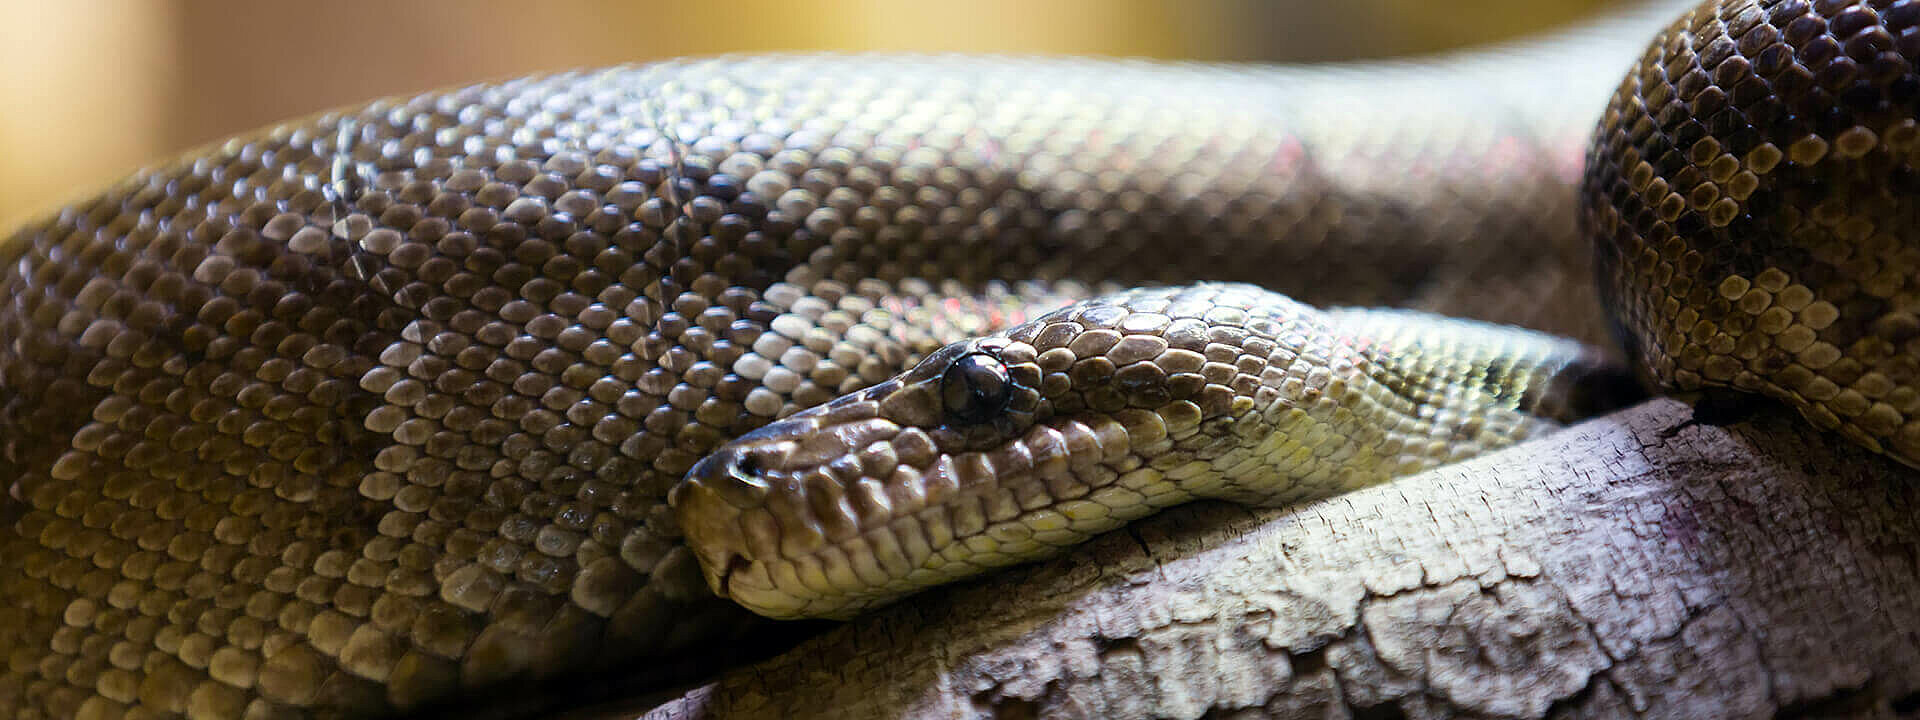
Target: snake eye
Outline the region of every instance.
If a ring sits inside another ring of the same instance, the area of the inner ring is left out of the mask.
[[[962,422],[975,423],[985,422],[1004,410],[1011,396],[1012,386],[1007,367],[993,356],[981,352],[959,357],[948,368],[942,378],[941,390],[944,407],[949,414]]]

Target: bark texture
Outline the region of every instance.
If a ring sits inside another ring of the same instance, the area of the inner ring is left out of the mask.
[[[1178,509],[1095,541],[1053,561],[920,596],[811,640],[784,656],[737,671],[654,710],[650,718],[1301,717],[1330,718],[1533,717],[1895,717],[1920,715],[1920,475],[1770,410],[1724,428],[1698,423],[1686,404],[1657,400],[1476,461],[1298,507],[1255,511],[1215,503]]]

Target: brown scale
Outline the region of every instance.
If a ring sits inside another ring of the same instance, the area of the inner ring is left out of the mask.
[[[1570,206],[1587,109],[1539,106],[1539,96],[1590,86],[1595,110],[1618,65],[1599,49],[1529,76],[1524,53],[1367,70],[1226,69],[1081,61],[791,58],[705,60],[525,79],[399,99],[307,119],[197,152],[21,230],[6,243],[0,314],[0,468],[10,493],[0,507],[0,716],[301,717],[391,712],[460,697],[487,699],[584,668],[624,667],[629,687],[661,687],[713,666],[710,650],[754,628],[744,611],[710,596],[663,497],[690,467],[721,443],[788,414],[894,375],[940,344],[996,330],[1104,284],[1211,279],[1261,281],[1315,303],[1393,303],[1519,322],[1593,339],[1596,326]],[[1612,31],[1568,40],[1581,48],[1627,48]]]
[[[1920,239],[1915,202],[1916,118],[1920,92],[1920,3],[1783,0],[1706,5],[1676,22],[1649,50],[1640,67],[1621,84],[1588,157],[1587,223],[1600,238],[1603,292],[1619,305],[1619,325],[1654,382],[1675,390],[1729,387],[1765,393],[1791,404],[1814,422],[1910,464],[1920,464]]]

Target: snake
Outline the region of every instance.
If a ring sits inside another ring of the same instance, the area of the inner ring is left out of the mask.
[[[0,715],[18,718],[270,718],[390,716],[539,691],[580,695],[600,668],[657,689],[713,672],[777,618],[847,618],[926,588],[1043,556],[1167,506],[1203,497],[1266,505],[1322,496],[1515,444],[1653,392],[1755,392],[1896,463],[1920,465],[1920,247],[1913,198],[1920,145],[1920,4],[1909,0],[1711,0],[1689,8],[1661,5],[1539,39],[1412,60],[1288,67],[1029,57],[753,56],[686,59],[484,83],[324,112],[192,151],[18,228],[0,249]]]

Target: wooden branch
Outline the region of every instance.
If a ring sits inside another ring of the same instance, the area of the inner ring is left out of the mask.
[[[1888,717],[1920,711],[1920,475],[1770,411],[1727,428],[1692,423],[1688,406],[1661,399],[1493,456],[1299,507],[1261,512],[1216,504],[1178,509],[1095,541],[1057,560],[928,594],[836,629],[770,661],[740,670],[652,711],[653,718],[941,717],[1466,717],[1629,716],[1694,717],[1781,715]]]

